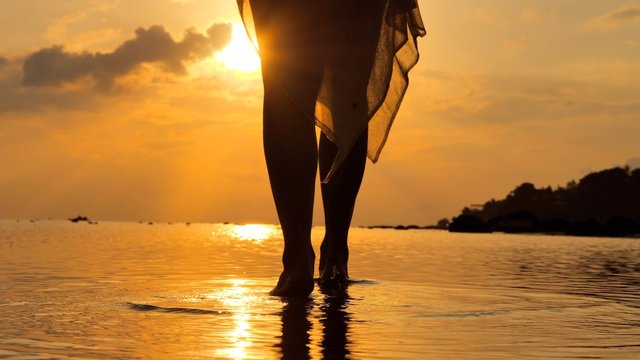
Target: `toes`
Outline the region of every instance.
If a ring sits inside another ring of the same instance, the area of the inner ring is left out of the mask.
[[[321,277],[318,281],[319,286],[324,290],[337,290],[346,289],[348,286],[348,277],[345,272],[339,271],[335,271],[335,268],[334,271],[330,276]]]
[[[295,272],[291,273],[282,273],[275,288],[268,293],[273,296],[292,297],[306,297],[313,291],[314,283],[312,274],[304,275],[299,272]]]

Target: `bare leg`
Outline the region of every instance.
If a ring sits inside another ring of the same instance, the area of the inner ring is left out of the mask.
[[[347,239],[356,199],[363,177],[366,162],[367,140],[367,131],[365,130],[361,135],[342,165],[334,174],[331,180],[321,186],[325,218],[326,233],[321,246],[320,269],[320,285],[337,286],[345,286],[348,278],[348,269],[347,265],[349,254]],[[330,169],[337,149],[323,134],[320,140],[320,172],[323,177]]]
[[[314,124],[301,117],[299,111],[282,92],[277,86],[268,85],[265,81],[264,124],[264,148],[271,187],[284,237],[283,270],[277,285],[272,291],[271,295],[290,296],[306,296],[312,291],[315,256],[310,241],[315,181],[317,165],[317,151]]]
[[[278,2],[268,1],[256,1],[253,8],[261,51],[264,93],[263,131],[265,155],[272,192],[284,238],[283,271],[275,288],[271,291],[271,295],[286,296],[307,296],[313,289],[313,279],[315,255],[312,248],[310,238],[318,154],[313,117],[316,99],[322,76],[323,60],[315,39],[318,19],[313,7],[297,0],[282,0]]]
[[[386,1],[353,0],[351,1],[325,1],[332,16],[332,25],[326,33],[327,68],[338,76],[344,71],[343,66],[357,64],[357,70],[349,75],[353,88],[349,93],[350,99],[361,97],[358,101],[353,103],[352,119],[339,118],[334,121],[360,121],[368,118],[370,109],[367,94],[368,86],[376,55],[381,23]],[[321,185],[324,210],[326,233],[321,246],[320,265],[320,284],[335,287],[346,286],[348,275],[348,261],[349,253],[347,239],[356,200],[365,170],[368,132],[364,129],[340,167],[336,171],[328,183]],[[320,140],[319,157],[321,178],[325,178],[333,164],[337,149],[323,134]],[[342,96],[339,90],[328,96]],[[343,112],[339,116],[346,116]]]

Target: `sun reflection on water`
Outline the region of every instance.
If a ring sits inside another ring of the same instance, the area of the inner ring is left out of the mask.
[[[233,312],[233,326],[226,335],[226,339],[232,346],[216,351],[216,356],[225,358],[244,359],[248,357],[247,351],[252,345],[253,336],[250,321],[251,319],[250,308],[257,300],[255,295],[252,295],[247,287],[248,281],[243,279],[231,279],[229,282],[231,287],[209,295],[208,298],[213,298],[224,304],[226,308]]]
[[[254,224],[247,224],[245,225],[233,225],[233,228],[231,230],[231,236],[236,239],[241,240],[247,240],[252,241],[261,242],[275,235],[276,231],[276,227],[272,225]]]

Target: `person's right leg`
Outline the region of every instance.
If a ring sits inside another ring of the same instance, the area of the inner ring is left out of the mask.
[[[284,238],[283,271],[275,288],[271,291],[271,295],[288,296],[306,296],[313,290],[314,256],[310,240],[317,160],[317,146],[313,116],[317,94],[322,75],[321,56],[316,56],[313,40],[315,31],[313,6],[299,0],[282,0],[277,2],[270,1],[256,2],[257,6],[253,9],[261,52],[264,89],[263,131],[265,156],[273,195]]]
[[[283,264],[284,268],[277,285],[272,291],[271,295],[292,296],[306,296],[313,290],[314,254],[310,239],[317,161],[317,150],[314,124],[301,118],[299,111],[290,102],[278,87],[265,80],[265,88],[263,126],[264,148],[271,188],[284,238]]]

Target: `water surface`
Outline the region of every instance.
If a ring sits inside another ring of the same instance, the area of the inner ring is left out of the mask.
[[[412,230],[352,229],[350,275],[355,280],[345,295],[323,294],[316,289],[309,301],[288,301],[266,295],[279,275],[281,238],[278,227],[211,224],[149,224],[105,222],[94,225],[56,221],[21,222],[0,220],[0,358],[44,359],[55,358],[161,358],[182,359],[343,358],[366,359],[418,358],[451,359],[576,358],[640,358],[640,240],[484,234],[453,234],[437,231]],[[313,234],[316,250],[324,232],[318,227]]]

